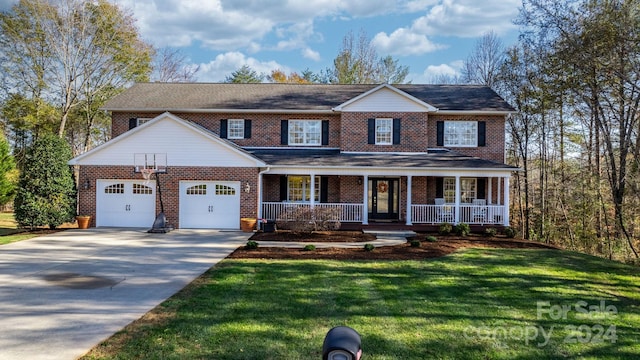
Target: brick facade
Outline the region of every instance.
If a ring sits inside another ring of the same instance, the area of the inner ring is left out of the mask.
[[[215,168],[193,167],[170,167],[167,173],[159,175],[165,213],[168,222],[175,227],[179,228],[179,181],[184,180],[225,181],[241,181],[240,202],[240,217],[257,217],[257,190],[258,168]],[[134,180],[142,179],[142,175],[134,172],[132,167],[122,166],[81,166],[79,174],[79,184],[90,184],[89,189],[85,189],[81,185],[79,191],[79,214],[92,215],[92,222],[91,226],[95,226],[96,210],[96,184],[99,179],[105,180],[109,179]],[[156,210],[160,211],[159,197],[156,195]],[[248,193],[243,190],[248,182],[250,189]]]
[[[329,124],[328,144],[320,146],[307,146],[303,148],[330,148],[348,152],[364,153],[368,152],[423,153],[430,149],[442,147],[437,145],[437,122],[442,121],[484,121],[486,126],[485,146],[446,148],[462,154],[501,163],[505,160],[505,115],[457,115],[421,112],[325,112],[300,111],[296,113],[263,113],[255,110],[251,112],[226,113],[201,111],[191,112],[171,112],[177,117],[194,123],[219,135],[221,120],[234,119],[251,120],[251,134],[249,138],[228,140],[241,147],[267,148],[290,147],[281,143],[282,120],[326,120]],[[242,185],[249,184],[251,192],[240,191],[241,217],[258,217],[258,202],[281,202],[281,188],[282,175],[271,172],[262,176],[262,188],[259,189],[259,172],[266,169],[253,168],[179,167],[170,165],[168,173],[160,175],[165,213],[170,224],[179,228],[179,184],[181,180],[226,181],[240,181]],[[95,227],[96,195],[96,179],[142,179],[141,175],[133,172],[132,167],[116,166],[85,166],[80,166],[79,184],[90,183],[90,189],[79,188],[79,213],[92,215]],[[331,203],[362,204],[364,196],[364,175],[328,175],[328,186],[327,201]],[[369,144],[369,119],[377,118],[400,119],[400,142],[392,145],[381,145]],[[412,180],[412,204],[433,204],[436,197],[436,177],[413,175]],[[113,138],[128,132],[131,118],[154,118],[165,112],[139,112],[113,111],[111,134]],[[398,220],[405,220],[407,212],[407,173],[400,170],[397,174],[387,172],[379,177],[399,178]],[[496,204],[498,197],[498,183],[502,179],[494,178],[492,184],[492,199],[488,202]],[[479,177],[477,181],[486,181],[484,177]],[[155,208],[160,209],[159,198]],[[258,200],[258,191],[262,198]],[[372,173],[368,170],[362,173]]]

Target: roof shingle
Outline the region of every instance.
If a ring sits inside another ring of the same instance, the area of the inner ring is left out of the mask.
[[[375,88],[376,84],[362,85],[294,84],[274,84],[270,83],[252,84],[208,83],[137,83],[105,104],[104,109],[112,111],[143,110],[147,109],[151,111],[165,110],[169,111],[184,110],[281,110],[300,111],[304,110],[319,111],[330,110],[347,101]],[[412,96],[441,110],[456,111],[487,111],[510,112],[513,108],[489,87],[470,85],[436,85],[402,84],[394,87]]]

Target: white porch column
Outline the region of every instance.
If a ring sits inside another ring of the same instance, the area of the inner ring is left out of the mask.
[[[502,178],[498,177],[497,180],[498,185],[497,194],[497,205],[502,205],[501,200],[501,182]]]
[[[310,203],[310,208],[313,210],[315,206],[315,174],[311,173],[310,176],[310,199],[309,197]]]
[[[487,197],[487,204],[490,205],[493,203],[492,190],[492,182],[493,178],[491,177],[488,178],[487,194],[486,199]]]
[[[461,190],[461,185],[460,176],[456,174],[455,181],[455,212],[454,221],[457,225],[460,221],[460,212]]]
[[[504,226],[509,226],[509,209],[510,205],[509,190],[510,185],[509,184],[509,177],[505,177],[504,180],[504,204],[503,208],[504,214]]]
[[[362,224],[364,225],[368,225],[368,175],[364,175],[363,178],[363,205]]]
[[[256,197],[257,195],[257,207],[258,205],[257,214],[257,218],[262,220],[263,216],[262,201],[263,201],[262,197],[263,181],[263,173],[261,170],[258,175],[258,183],[256,191],[257,192]]]
[[[406,225],[412,225],[412,211],[411,207],[412,201],[412,175],[408,175],[407,178],[407,192],[406,213]]]

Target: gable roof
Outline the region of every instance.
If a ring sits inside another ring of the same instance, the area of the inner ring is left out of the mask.
[[[386,96],[381,94],[385,92],[391,93],[404,102],[400,106],[424,112],[424,111],[433,112],[438,110],[438,109],[429,104],[402,91],[388,84],[382,84],[343,103],[333,109],[337,111],[343,111],[353,106],[356,106],[360,103],[362,103],[359,108],[373,109],[373,111],[379,111],[384,109],[389,104],[379,104],[380,99],[377,95]]]
[[[166,112],[147,122],[97,147],[70,160],[68,165],[122,165],[133,166],[135,153],[167,153],[167,166],[215,166],[238,167],[257,167],[266,165],[263,161],[231,142],[220,138],[212,132],[191,122],[182,119],[170,113]],[[193,156],[193,154],[200,154],[203,156]]]
[[[247,84],[211,83],[137,83],[106,103],[103,109],[111,111],[169,111],[176,112],[255,111],[328,112],[380,86],[376,84],[342,85],[334,84],[289,84],[269,83]],[[406,93],[408,97],[432,106],[440,111],[509,112],[514,112],[513,108],[489,87],[473,85],[446,85],[403,84],[384,86],[398,92]]]

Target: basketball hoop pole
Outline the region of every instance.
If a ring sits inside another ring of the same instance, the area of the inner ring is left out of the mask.
[[[156,179],[156,184],[157,186],[160,205],[161,212],[157,215],[152,227],[148,232],[151,233],[166,233],[174,229],[172,226],[168,225],[164,211],[162,196],[161,186],[159,178],[159,171],[154,171]]]

